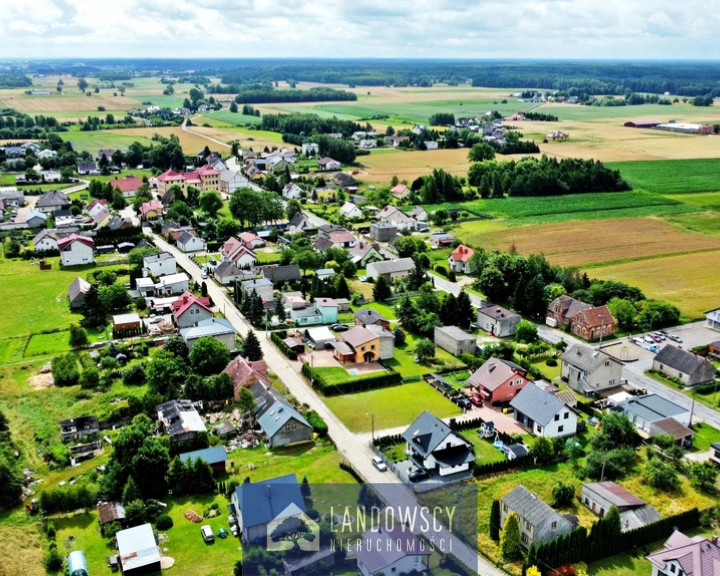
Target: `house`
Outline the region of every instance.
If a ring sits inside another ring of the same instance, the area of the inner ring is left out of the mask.
[[[271,384],[268,378],[267,366],[264,360],[256,361],[249,361],[239,355],[233,359],[223,371],[229,375],[233,381],[234,391],[234,399],[238,400],[240,393],[243,388],[250,388],[258,382],[262,382],[267,385]]]
[[[103,534],[104,526],[116,521],[122,523],[125,519],[125,512],[124,508],[120,502],[102,502],[97,505],[98,515],[98,521],[100,526],[101,534]]]
[[[225,344],[230,351],[235,350],[235,341],[236,331],[230,322],[223,318],[212,318],[204,320],[198,321],[196,325],[186,328],[180,329],[180,334],[185,340],[190,351],[198,339],[204,337],[211,337]]]
[[[206,249],[206,244],[204,240],[186,231],[184,231],[176,240],[177,247],[182,251],[186,253],[190,252],[203,251]]]
[[[38,228],[45,227],[47,223],[47,214],[42,212],[36,211],[32,211],[27,214],[25,218],[25,222],[29,228]],[[56,223],[57,225],[57,218]]]
[[[256,256],[251,247],[247,245],[239,238],[232,237],[222,245],[220,252],[223,261],[228,260],[232,262],[239,268],[248,268],[254,265],[256,261]]]
[[[716,464],[720,464],[720,442],[719,442],[711,444],[710,460],[716,463]]]
[[[273,283],[265,277],[258,278],[244,281],[240,285],[243,297],[249,296],[254,292],[260,297],[264,305],[272,304],[274,300],[273,291]]]
[[[304,191],[301,187],[294,183],[290,182],[284,186],[281,193],[283,197],[288,200],[293,199],[299,200],[303,197]]]
[[[333,356],[340,362],[367,363],[379,361],[380,355],[380,340],[377,334],[363,326],[354,326],[354,327],[338,336],[338,341],[332,343],[334,350]]]
[[[714,381],[716,372],[714,365],[707,359],[671,344],[667,344],[654,356],[652,369],[670,378],[676,378],[687,387]]]
[[[429,237],[430,243],[433,248],[439,248],[448,247],[452,245],[456,238],[453,234],[445,232],[441,230],[440,231],[432,232]]]
[[[363,214],[362,210],[355,204],[350,202],[345,202],[339,211],[341,215],[348,219],[355,219],[362,218]]]
[[[649,394],[641,396],[630,396],[618,404],[617,409],[625,414],[636,427],[641,436],[650,437],[661,435],[672,435],[678,442],[685,443],[693,438],[694,433],[690,428],[692,414],[690,410],[656,394]]]
[[[295,473],[256,482],[246,482],[237,486],[231,497],[232,510],[237,520],[243,542],[247,544],[254,542],[265,542],[268,534],[268,525],[282,523],[290,518],[302,515],[305,511],[305,503]]]
[[[381,314],[373,309],[364,307],[357,310],[354,315],[354,321],[356,326],[360,325],[361,326],[376,325],[381,326],[387,330],[390,330],[390,322]]]
[[[375,280],[382,275],[391,283],[397,279],[405,279],[415,267],[415,263],[412,258],[402,258],[398,259],[368,263],[366,270],[367,276]]]
[[[97,416],[84,416],[61,421],[60,425],[61,441],[66,442],[82,440],[89,438],[96,438],[100,432],[100,428]]]
[[[58,250],[57,232],[53,229],[43,229],[32,240],[35,252],[45,252]]]
[[[101,161],[104,157],[108,162],[112,162],[112,158],[116,151],[112,149],[100,149],[97,154],[95,158],[96,161]]]
[[[510,402],[529,382],[526,376],[528,372],[516,364],[509,361],[491,357],[469,377],[468,383],[478,391],[483,400],[492,404],[500,404]]]
[[[436,141],[424,141],[423,143],[425,147],[425,150],[437,150],[438,148],[438,142]]]
[[[59,209],[69,209],[71,202],[69,198],[65,193],[55,190],[53,191],[49,191],[40,196],[37,201],[35,206],[38,211],[45,213],[51,213]]]
[[[596,396],[605,391],[622,385],[622,377],[623,363],[606,354],[601,350],[597,350],[581,344],[571,345],[560,357],[561,363],[561,377],[568,385],[573,390],[587,396]]]
[[[592,340],[610,336],[614,333],[615,327],[615,320],[606,305],[596,307],[592,307],[587,309],[581,310],[571,317],[570,330],[573,334],[587,340]]]
[[[288,232],[293,233],[304,231],[313,228],[313,226],[309,219],[307,215],[302,212],[298,212],[291,218],[288,224]]]
[[[343,172],[336,172],[333,176],[333,180],[337,186],[347,189],[347,188],[356,186],[357,182],[353,176],[349,173]]]
[[[501,338],[514,336],[517,326],[522,319],[520,315],[502,307],[494,304],[487,303],[477,310],[477,321],[478,327],[491,335]]]
[[[151,201],[141,203],[140,210],[141,219],[148,221],[157,219],[162,215],[163,211],[163,207],[162,203],[157,200],[149,200]]]
[[[274,265],[262,267],[262,273],[264,277],[271,281],[273,285],[286,282],[293,282],[301,280],[301,273],[298,264],[290,264],[288,265]]]
[[[319,171],[336,171],[341,170],[342,166],[341,163],[329,157],[323,157],[317,161]]]
[[[584,505],[601,518],[609,511],[611,507],[615,506],[620,514],[621,530],[625,532],[661,520],[660,514],[651,506],[621,486],[613,482],[594,482],[583,484],[581,500]]]
[[[365,327],[374,333],[378,336],[380,344],[379,345],[379,356],[381,360],[386,360],[394,358],[395,337],[392,331],[389,330],[380,325],[374,324],[370,324]]]
[[[118,190],[124,198],[131,198],[135,196],[143,184],[143,180],[133,175],[127,175],[123,178],[114,179],[109,182],[111,187]]]
[[[414,229],[417,223],[415,219],[409,216],[402,211],[395,207],[388,205],[374,215],[378,223],[392,223],[400,229]]]
[[[305,418],[277,391],[264,382],[260,381],[253,385],[252,390],[256,405],[256,421],[267,437],[266,446],[272,448],[294,445],[300,443],[309,442],[312,438],[313,428]]]
[[[207,320],[213,317],[213,313],[210,307],[210,301],[208,297],[201,298],[197,297],[189,291],[185,291],[178,299],[173,302],[171,307],[172,313],[172,317],[174,324],[180,328],[185,328],[196,325],[198,322]]]
[[[229,260],[226,260],[219,263],[213,270],[213,275],[218,282],[224,285],[228,285],[237,280],[243,280],[250,276],[254,276],[254,274],[246,270],[241,269],[233,262]]]
[[[315,270],[315,276],[319,279],[317,280],[323,281],[330,280],[336,273],[334,268],[323,268]]]
[[[521,545],[527,549],[531,544],[537,545],[541,542],[549,541],[561,535],[570,533],[574,527],[570,521],[558,513],[539,498],[537,494],[530,492],[523,485],[518,485],[512,491],[501,498],[500,509],[500,526],[504,526],[509,513],[514,512],[518,515],[521,535]]]
[[[99,175],[100,171],[97,165],[93,160],[89,162],[81,162],[77,164],[76,170],[79,175]]]
[[[402,435],[406,442],[406,452],[413,463],[419,467],[435,473],[442,477],[469,472],[475,458],[472,444],[458,434],[454,432],[443,422],[429,412],[425,410]]]
[[[514,408],[515,420],[528,429],[535,436],[552,438],[575,435],[577,429],[578,417],[576,412],[553,394],[545,391],[536,386],[531,382],[523,388],[510,402],[510,406]]]
[[[151,524],[147,523],[142,525],[117,532],[115,536],[117,544],[119,566],[124,576],[132,576],[156,572],[161,573],[161,554],[155,538]]]
[[[376,242],[389,242],[393,240],[398,233],[398,226],[389,222],[375,222],[370,225],[370,235]]]
[[[302,292],[298,291],[292,291],[288,292],[282,292],[281,295],[283,305],[286,310],[291,309],[298,309],[306,307],[310,304],[304,297]]]
[[[321,350],[336,340],[336,336],[325,326],[309,328],[304,331],[304,333],[308,341],[308,346],[316,350]]]
[[[155,283],[151,277],[141,277],[135,279],[135,283],[136,289],[139,295],[145,298],[151,297],[155,295]]]
[[[579,312],[586,309],[591,308],[591,305],[566,295],[562,295],[551,301],[546,310],[546,324],[552,327],[557,327],[561,329],[567,329],[570,325],[572,317]]]
[[[158,191],[159,195],[165,195],[173,185],[178,185],[185,192],[188,186],[194,186],[202,192],[210,190],[218,190],[220,186],[220,172],[208,165],[203,165],[194,171],[185,173],[178,173],[171,168],[157,177]]]
[[[174,256],[168,252],[161,252],[159,253],[143,257],[143,277],[152,276],[150,275],[158,277],[175,274],[177,273],[176,261]]]
[[[321,252],[331,246],[336,246],[347,249],[353,247],[357,242],[351,231],[342,226],[336,225],[323,225],[318,228],[318,239],[315,244],[315,248]]]
[[[356,267],[360,268],[364,268],[371,262],[381,261],[385,259],[383,255],[380,251],[380,246],[376,243],[372,244],[364,241],[360,241],[352,248],[348,250],[351,260]]]
[[[302,144],[301,149],[301,153],[307,156],[311,156],[315,155],[319,153],[319,146],[317,143],[307,142]]]
[[[78,277],[69,285],[68,292],[70,307],[73,310],[79,310],[83,308],[85,295],[92,285],[80,277]]]
[[[0,201],[2,201],[6,209],[9,208],[17,208],[25,205],[26,201],[25,200],[24,191],[19,190],[15,187],[0,187]]]
[[[181,272],[160,277],[155,285],[155,291],[157,295],[163,296],[168,296],[182,293],[189,290],[189,278],[186,273]]]
[[[142,331],[142,322],[138,314],[134,313],[128,313],[124,314],[112,315],[112,321],[113,333],[120,337],[140,334]]]
[[[402,183],[398,183],[397,185],[393,187],[390,191],[393,196],[398,199],[402,200],[409,196],[411,191],[406,185]]]
[[[470,266],[469,264],[470,260],[475,253],[473,249],[461,244],[455,248],[455,249],[448,258],[448,263],[449,269],[457,273],[464,273],[466,274],[471,272]]]
[[[527,445],[520,443],[512,443],[504,446],[503,453],[506,459],[510,461],[521,458],[527,457],[529,454],[529,450]]]
[[[422,545],[410,528],[394,524],[389,525],[381,525],[372,530],[366,531],[362,536],[362,541],[368,545],[358,547],[356,553],[358,570],[362,576],[394,576],[398,574],[418,574],[427,572],[429,565],[430,550]]]
[[[720,548],[716,537],[709,539],[699,535],[690,538],[676,529],[665,543],[663,549],[645,557],[652,565],[652,576],[718,576],[720,572]]]
[[[207,431],[204,423],[194,404],[188,400],[172,400],[157,406],[158,420],[164,433],[168,435],[172,441],[178,444],[190,443],[194,441],[198,435]]]
[[[62,266],[70,266],[88,264],[94,263],[94,252],[95,244],[92,238],[85,236],[81,236],[73,233],[66,237],[58,240],[58,249],[60,252]]]
[[[222,475],[226,473],[227,450],[224,444],[212,447],[178,454],[179,459],[184,463],[189,463],[197,459],[204,461],[212,468],[214,474]]]
[[[720,308],[715,309],[705,313],[706,319],[706,327],[716,330],[720,330]]]
[[[327,298],[317,298],[315,302],[305,307],[299,308],[291,308],[290,313],[290,318],[296,325],[301,326],[320,324],[330,324],[338,322],[338,305],[333,299]]]
[[[477,347],[475,337],[465,332],[456,326],[443,326],[434,328],[434,343],[439,347],[458,357],[465,353],[474,354]]]
[[[221,170],[219,173],[219,192],[223,195],[229,197],[238,189],[248,186],[248,180],[242,173],[230,170]]]
[[[260,247],[265,246],[265,241],[256,234],[249,232],[243,232],[239,234],[238,239],[247,247],[253,250]]]
[[[415,206],[410,210],[405,212],[408,217],[413,218],[416,222],[421,223],[427,222],[429,216],[426,210],[421,206]]]

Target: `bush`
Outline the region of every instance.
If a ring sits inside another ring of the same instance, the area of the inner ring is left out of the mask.
[[[127,368],[122,374],[123,383],[126,385],[141,385],[145,383],[146,376],[145,372],[145,368],[143,364],[134,364]]]
[[[156,528],[159,530],[167,530],[173,527],[174,523],[171,517],[167,515],[162,515],[157,517],[156,522]]]
[[[63,564],[63,559],[56,547],[51,547],[45,559],[45,567],[47,572],[58,572],[62,568]]]
[[[306,418],[308,422],[313,428],[314,432],[318,435],[319,438],[323,438],[327,437],[328,431],[328,427],[324,420],[320,417],[318,413],[313,410],[306,414]]]
[[[545,362],[546,366],[553,367],[557,366],[557,359],[553,358],[548,358]]]

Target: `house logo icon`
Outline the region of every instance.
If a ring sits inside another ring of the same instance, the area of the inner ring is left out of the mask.
[[[267,524],[267,532],[266,547],[268,551],[287,551],[296,549],[306,552],[318,552],[320,548],[320,526],[295,504],[291,503]]]

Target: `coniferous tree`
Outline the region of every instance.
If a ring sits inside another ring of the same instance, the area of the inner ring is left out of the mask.
[[[500,538],[500,549],[503,559],[509,561],[513,561],[517,560],[521,557],[522,551],[521,545],[519,520],[518,516],[515,512],[511,512],[506,519]]]
[[[248,334],[243,343],[243,350],[242,348],[243,356],[249,361],[257,361],[263,359],[263,353],[258,338],[253,330],[249,330]]]
[[[380,302],[384,302],[392,296],[392,290],[390,284],[384,275],[380,275],[377,279],[373,288],[373,297],[375,301]]]
[[[498,541],[500,537],[500,504],[499,500],[493,500],[491,508],[489,526],[489,532],[490,538],[494,541]]]

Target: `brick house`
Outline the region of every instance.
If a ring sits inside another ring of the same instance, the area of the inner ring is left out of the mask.
[[[513,362],[491,357],[469,377],[468,383],[477,390],[483,400],[492,404],[506,403],[513,399],[523,387],[528,384],[527,371]]]

